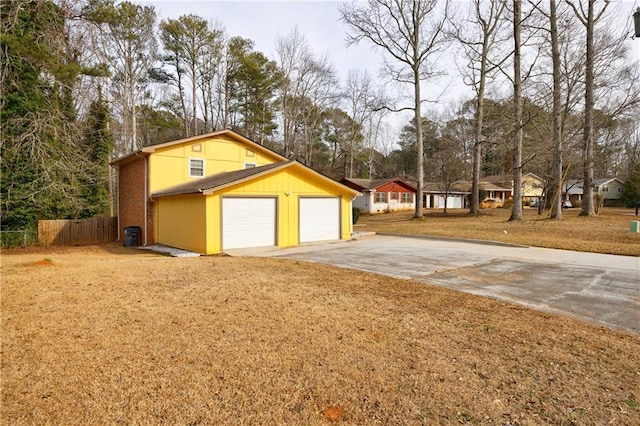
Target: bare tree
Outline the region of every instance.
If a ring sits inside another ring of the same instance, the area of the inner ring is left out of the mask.
[[[356,142],[358,131],[363,131],[364,137],[362,146],[357,146],[352,143],[350,147],[348,177],[353,177],[353,165],[354,155],[363,149],[367,149],[369,160],[369,175],[372,174],[371,150],[374,146],[381,120],[388,111],[378,109],[377,106],[385,102],[384,89],[376,91],[373,85],[373,81],[366,71],[350,70],[348,74],[346,85],[344,92],[344,98],[347,105],[347,110],[356,125],[351,132],[351,140]]]
[[[413,84],[414,94],[414,114],[417,138],[417,190],[418,197],[414,218],[423,218],[423,208],[422,197],[424,182],[424,169],[422,123],[421,116],[421,81],[437,74],[433,59],[445,46],[444,30],[449,8],[449,1],[423,0],[370,0],[365,3],[355,1],[340,8],[341,18],[351,29],[346,42],[353,44],[365,39],[381,49],[399,64],[385,62],[385,70],[395,81]]]
[[[552,176],[553,176],[555,200],[552,206],[551,218],[561,220],[563,216],[562,209],[562,186],[563,164],[562,151],[563,147],[562,140],[561,94],[560,65],[560,57],[557,20],[557,9],[555,0],[550,0],[550,11],[549,16],[551,45],[553,89],[553,103],[552,110],[553,128],[552,135],[554,151],[553,171]]]
[[[584,178],[582,208],[580,215],[594,217],[596,216],[593,195],[594,182],[593,157],[593,121],[594,99],[594,29],[595,25],[603,15],[609,4],[607,0],[597,13],[595,7],[596,0],[587,0],[587,10],[584,9],[584,1],[577,5],[573,1],[567,0],[567,2],[572,8],[576,16],[586,28],[586,51],[585,74],[585,95],[583,140],[584,151],[583,156]]]
[[[288,36],[279,39],[276,46],[277,56],[277,62],[283,74],[283,82],[280,89],[280,100],[282,112],[283,151],[285,156],[289,158],[299,158],[309,165],[314,138],[314,133],[318,127],[322,110],[335,106],[338,100],[336,71],[327,56],[315,57],[311,51],[305,38],[295,27]]]
[[[123,128],[121,142],[124,146],[116,147],[116,154],[131,152],[138,148],[137,125],[137,107],[148,83],[148,72],[156,58],[157,44],[155,36],[156,10],[151,6],[140,6],[127,1],[115,4],[113,0],[96,0],[89,3],[88,10],[90,19],[100,28],[101,36],[96,44],[100,47],[98,52],[109,67],[111,74],[112,93],[121,106],[121,112],[123,119]]]
[[[473,149],[473,160],[472,183],[470,209],[470,214],[478,214],[480,209],[479,186],[482,156],[484,107],[487,79],[501,66],[501,60],[493,61],[489,59],[490,52],[496,48],[502,41],[499,37],[506,22],[503,16],[506,4],[505,0],[492,0],[488,2],[477,0],[473,0],[473,15],[460,26],[454,24],[455,31],[454,35],[456,39],[462,43],[467,61],[467,70],[463,74],[463,78],[466,84],[473,87],[476,95],[475,106],[475,135]]]
[[[514,129],[515,133],[514,138],[513,167],[513,202],[511,215],[508,220],[511,221],[523,221],[522,202],[522,142],[523,134],[521,86],[522,82],[521,71],[521,24],[522,26],[521,0],[514,0],[513,17],[513,38],[514,42],[513,63],[513,99],[514,121]]]

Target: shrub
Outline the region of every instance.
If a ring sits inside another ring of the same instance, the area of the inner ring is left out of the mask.
[[[604,199],[602,195],[600,194],[594,194],[593,198],[594,206],[594,210],[596,215],[599,215],[601,211],[604,204]]]
[[[361,212],[360,208],[354,207],[352,207],[352,212],[353,224],[356,224],[358,220],[361,213]]]
[[[21,246],[25,246],[34,245],[38,243],[38,239],[37,230],[30,228],[26,229],[17,231],[11,230],[4,230],[0,232],[0,246],[4,248]]]

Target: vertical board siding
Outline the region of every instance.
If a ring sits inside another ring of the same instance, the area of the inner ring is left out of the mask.
[[[89,245],[113,242],[117,239],[117,217],[101,217],[97,218],[76,220],[44,220],[38,221],[38,239],[40,243],[47,246],[51,245],[58,246],[76,246]]]

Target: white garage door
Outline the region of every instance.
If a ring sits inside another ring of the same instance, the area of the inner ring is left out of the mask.
[[[272,246],[276,244],[276,198],[222,198],[222,249],[230,249],[254,247]]]
[[[447,202],[446,207],[449,208],[462,208],[462,200],[460,196],[451,196],[447,197]],[[440,208],[444,208],[445,206],[445,199],[443,196],[439,196],[439,203],[438,207]]]
[[[340,198],[300,198],[299,202],[300,220],[300,243],[318,241],[335,240],[340,239]]]

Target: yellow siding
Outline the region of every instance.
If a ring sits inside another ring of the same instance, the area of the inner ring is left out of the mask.
[[[222,192],[206,197],[207,212],[206,253],[213,254],[221,252],[221,237],[220,233],[221,221],[221,196],[277,196],[277,212],[278,216],[277,233],[277,245],[282,248],[299,245],[299,197],[308,196],[341,196],[341,239],[351,239],[351,196],[340,194],[337,187],[333,188],[310,174],[294,172],[291,167],[282,170],[258,179],[226,188]]]
[[[206,221],[206,239],[207,243],[206,248],[206,254],[216,254],[222,252],[221,229],[222,224],[221,219],[221,199],[219,195],[216,194],[206,197],[207,214]]]
[[[266,151],[252,150],[240,142],[225,138],[217,137],[161,148],[151,154],[149,161],[150,171],[150,192],[184,183],[197,178],[189,177],[189,158],[205,159],[205,176],[218,173],[244,169],[246,163],[252,163],[258,166],[269,164],[279,160],[277,156]]]
[[[543,182],[539,180],[532,176],[523,176],[523,196],[528,197],[538,197],[542,196],[542,188]],[[535,189],[534,185],[538,185],[539,187]]]
[[[207,248],[206,241],[206,235],[204,231],[206,224],[206,197],[200,194],[183,196],[163,197],[158,200],[156,206],[156,218],[157,228],[156,241],[161,244],[173,247],[180,248],[200,253],[205,253]]]

